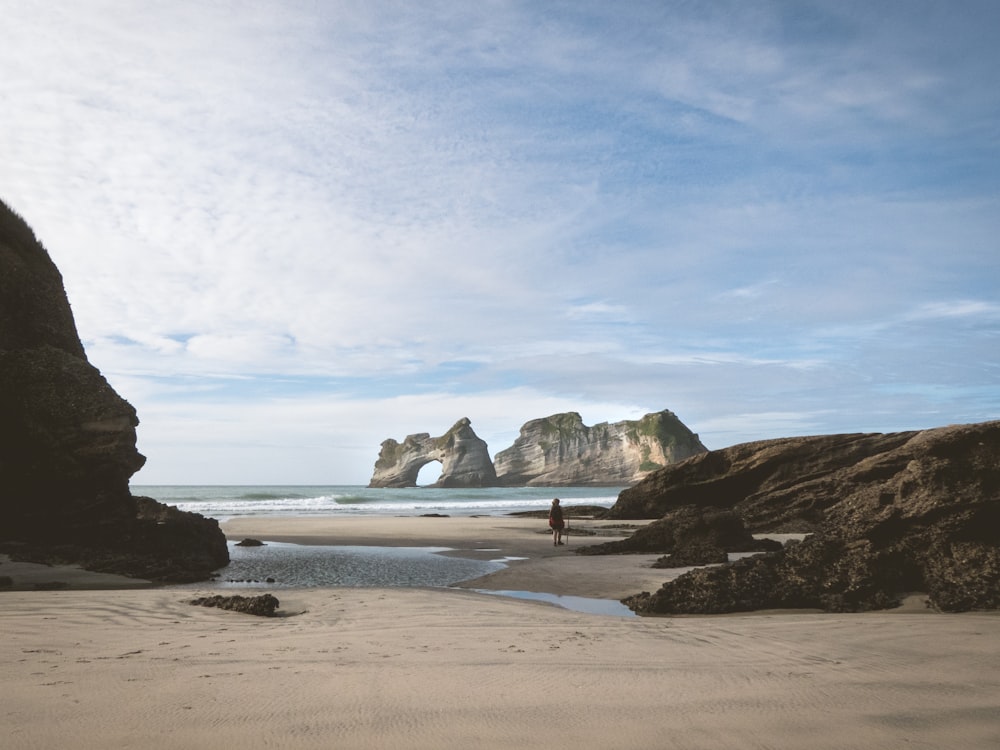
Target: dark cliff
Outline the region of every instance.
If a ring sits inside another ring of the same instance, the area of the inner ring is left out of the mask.
[[[602,552],[651,551],[654,540],[676,539],[663,531],[692,508],[733,511],[751,532],[811,532],[809,538],[773,553],[714,568],[698,569],[664,585],[658,592],[631,597],[628,604],[642,613],[708,613],[782,607],[807,607],[851,611],[891,607],[908,591],[926,592],[930,605],[945,611],[1000,608],[1000,421],[901,433],[838,435],[759,441],[704,454],[659,471],[623,493],[608,515],[615,518],[660,518],[624,544],[606,545]],[[672,553],[669,543],[654,551]]]
[[[141,503],[129,493],[129,479],[146,461],[136,450],[137,413],[88,361],[78,335],[60,273],[28,225],[0,201],[0,520],[0,547],[24,558],[77,562],[92,569],[166,580],[202,579],[229,560],[225,540],[216,521],[172,509],[144,499]]]

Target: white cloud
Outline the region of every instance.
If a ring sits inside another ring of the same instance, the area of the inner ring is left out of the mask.
[[[959,15],[931,7],[925,15],[860,3],[635,3],[626,11],[597,1],[561,5],[368,2],[144,5],[108,0],[42,6],[0,1],[8,24],[1,49],[0,195],[25,216],[60,267],[89,356],[140,410],[140,438],[160,478],[184,481],[186,473],[232,479],[239,471],[213,470],[205,457],[285,482],[329,465],[354,477],[383,437],[446,429],[455,419],[480,413],[490,435],[512,435],[524,420],[567,409],[612,422],[671,407],[712,445],[800,430],[876,429],[1000,415],[1000,393],[982,384],[996,370],[997,202],[995,125],[1000,99],[994,82],[996,10],[984,4]]]

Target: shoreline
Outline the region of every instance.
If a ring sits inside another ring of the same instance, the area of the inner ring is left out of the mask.
[[[220,524],[229,541],[251,538],[267,541],[303,544],[385,547],[441,547],[449,550],[440,554],[482,560],[505,559],[506,567],[488,575],[456,583],[453,587],[497,591],[525,591],[555,595],[617,600],[644,590],[656,590],[677,572],[649,568],[658,555],[580,556],[573,552],[574,547],[625,538],[613,528],[621,522],[573,519],[567,545],[553,547],[545,519],[498,516],[422,517],[399,517],[330,518],[300,517],[242,517],[230,519]],[[595,533],[601,536],[573,536],[573,529]]]
[[[107,590],[0,591],[4,739],[11,748],[75,747],[79,750],[210,748],[433,748],[437,750],[607,747],[700,750],[763,746],[775,750],[871,750],[903,746],[995,748],[1000,740],[996,698],[1000,691],[1000,613],[939,614],[917,609],[851,614],[768,612],[712,616],[626,618],[581,612],[532,601],[475,593],[469,589],[565,591],[566,595],[608,598],[636,591],[645,575],[661,581],[666,571],[631,569],[647,556],[576,556],[571,548],[595,537],[570,537],[570,546],[553,548],[538,518],[411,518],[318,522],[314,519],[232,519],[223,524],[230,538],[354,545],[450,547],[455,554],[529,557],[461,588],[377,588],[243,589],[240,594],[275,593],[280,600],[279,617],[265,618],[189,605],[195,597],[219,592],[208,585]]]

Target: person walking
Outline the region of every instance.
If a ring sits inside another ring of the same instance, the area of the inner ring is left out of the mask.
[[[562,540],[563,531],[565,527],[562,510],[559,499],[555,498],[552,502],[549,517],[549,525],[552,531],[553,537],[553,546],[565,544]]]

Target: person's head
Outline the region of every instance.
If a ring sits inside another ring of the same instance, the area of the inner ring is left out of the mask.
[[[560,504],[560,500],[557,498],[556,498],[552,501],[552,505],[556,506]]]

